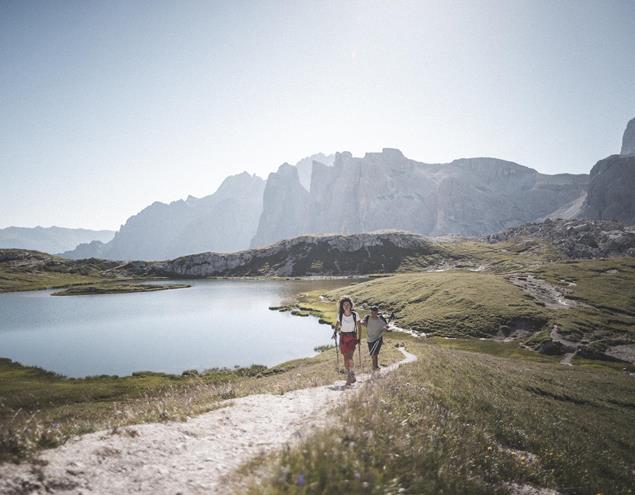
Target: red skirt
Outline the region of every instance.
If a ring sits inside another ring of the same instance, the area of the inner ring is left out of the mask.
[[[340,349],[342,354],[346,354],[355,351],[357,340],[357,336],[355,332],[349,333],[340,333]]]

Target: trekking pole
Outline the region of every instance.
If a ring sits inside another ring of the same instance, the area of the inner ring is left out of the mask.
[[[333,338],[335,342],[336,360],[336,370],[339,375],[340,370],[339,363],[339,349],[337,335],[337,331],[334,331],[333,335],[332,339]]]
[[[361,353],[361,330],[359,330],[358,347],[358,353],[360,370],[363,374],[363,369]]]

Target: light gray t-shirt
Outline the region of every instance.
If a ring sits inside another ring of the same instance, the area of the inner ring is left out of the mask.
[[[373,342],[381,337],[384,332],[384,328],[388,325],[381,317],[374,318],[369,314],[364,321],[366,322],[368,338],[368,342]]]

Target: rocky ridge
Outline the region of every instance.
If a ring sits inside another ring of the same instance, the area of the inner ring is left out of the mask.
[[[142,276],[176,276],[197,277],[220,276],[341,276],[394,272],[405,262],[426,266],[441,259],[453,258],[452,254],[419,235],[401,232],[386,232],[348,235],[303,236],[279,242],[267,247],[226,254],[209,252],[182,257],[173,260],[158,262],[146,262],[138,261],[126,264],[125,269]]]
[[[635,256],[635,226],[626,226],[620,222],[576,219],[566,220],[548,220],[542,223],[531,223],[502,231],[486,237],[489,243],[504,241],[530,239],[537,239],[549,242],[561,253],[568,258],[597,258],[615,256]]]

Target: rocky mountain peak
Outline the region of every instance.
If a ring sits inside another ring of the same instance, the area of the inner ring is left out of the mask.
[[[407,160],[406,158],[400,150],[395,148],[383,148],[381,152],[367,152],[364,157],[364,159],[377,159],[388,163],[404,161]]]
[[[227,197],[243,197],[251,194],[255,191],[260,191],[260,194],[264,188],[265,180],[254,174],[250,174],[246,171],[239,174],[232,175],[225,178],[214,195],[218,200]]]
[[[628,122],[628,123],[623,136],[622,143],[621,153],[622,155],[635,153],[635,117]]]
[[[635,154],[625,154],[621,155],[613,155],[597,162],[591,171],[587,197],[579,217],[603,220],[619,220],[628,225],[635,224],[635,196],[633,192],[635,188]]]

